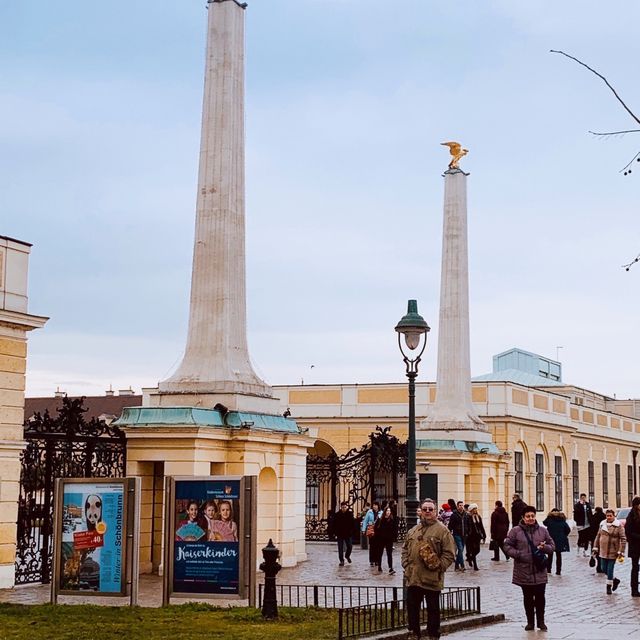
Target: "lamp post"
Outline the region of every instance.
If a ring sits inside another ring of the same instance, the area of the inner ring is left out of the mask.
[[[417,509],[419,505],[417,496],[416,458],[415,417],[415,383],[418,373],[418,365],[426,346],[428,332],[430,328],[422,316],[418,313],[416,300],[409,300],[407,313],[396,325],[395,330],[398,334],[398,344],[406,366],[406,374],[408,378],[409,406],[407,454],[407,465],[406,496],[405,500],[407,531],[417,524]]]

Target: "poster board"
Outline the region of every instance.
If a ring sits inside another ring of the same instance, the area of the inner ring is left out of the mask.
[[[168,604],[172,595],[178,597],[249,599],[252,605],[255,598],[255,510],[256,476],[221,476],[187,477],[167,477],[165,491],[165,546],[163,596],[163,604]]]
[[[141,481],[137,478],[61,478],[56,480],[55,494],[53,574],[51,594],[52,602],[56,603],[58,595],[85,596],[130,596],[132,605],[137,598],[138,558],[139,486]]]

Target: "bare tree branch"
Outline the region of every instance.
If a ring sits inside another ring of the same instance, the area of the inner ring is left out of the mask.
[[[587,131],[591,134],[595,136],[606,136],[623,135],[629,133],[633,133],[637,132],[640,133],[640,129],[637,129],[633,130],[628,130],[609,132],[601,132]]]
[[[640,255],[638,255],[635,259],[628,264],[621,266],[627,271],[629,271],[632,266],[636,263],[640,262]]]
[[[603,75],[598,72],[577,58],[559,50],[550,50],[550,52],[560,54],[568,58],[573,60],[590,71],[603,80],[607,87],[612,91],[616,98],[632,118],[640,125],[640,120],[621,98],[614,88]]]
[[[640,153],[639,151],[632,159],[628,164],[619,171],[619,173],[624,173],[624,175],[627,175],[628,173],[632,173],[631,166],[634,161],[640,162]]]

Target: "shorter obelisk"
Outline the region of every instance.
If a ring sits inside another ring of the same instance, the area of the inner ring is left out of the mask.
[[[435,404],[420,427],[422,438],[431,437],[425,431],[449,431],[449,438],[481,441],[490,440],[486,426],[477,415],[472,404],[470,362],[467,225],[467,174],[459,168],[458,161],[467,152],[457,143],[444,143],[450,147],[453,158],[448,169],[444,174],[445,182],[442,256],[436,394]]]

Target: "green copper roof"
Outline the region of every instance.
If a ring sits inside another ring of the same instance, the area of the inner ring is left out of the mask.
[[[416,440],[416,450],[460,451],[466,453],[476,453],[497,454],[501,453],[496,444],[491,442],[477,442],[457,440],[426,439],[426,440]]]
[[[192,426],[218,428],[248,428],[252,430],[272,431],[287,433],[300,433],[297,423],[293,420],[277,415],[230,411],[223,420],[222,413],[214,409],[206,409],[194,407],[131,407],[123,409],[121,416],[113,424],[117,426]]]

